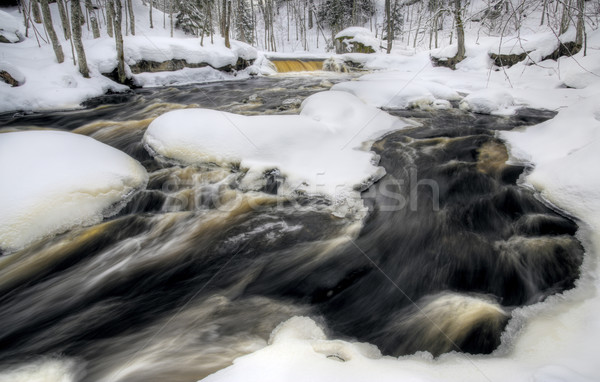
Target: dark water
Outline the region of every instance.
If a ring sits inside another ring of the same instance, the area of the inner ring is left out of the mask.
[[[326,328],[331,337],[375,343],[385,355],[402,355],[425,349],[435,355],[453,350],[487,354],[495,349],[513,308],[537,302],[550,295],[572,287],[578,277],[583,251],[575,237],[576,222],[547,206],[531,191],[516,184],[525,167],[508,165],[506,149],[493,132],[538,123],[553,115],[528,109],[513,117],[478,116],[455,110],[431,112],[393,110],[389,113],[421,122],[421,126],[390,134],[372,146],[388,174],[362,194],[367,217],[338,218],[329,200],[298,195],[286,198],[277,197],[277,173],[266,174],[262,192],[246,192],[236,189],[243,172],[213,165],[183,167],[157,162],[140,146],[144,130],[155,115],[191,104],[243,113],[293,113],[298,100],[281,105],[285,99],[302,98],[327,88],[320,77],[269,79],[139,91],[88,102],[89,110],[0,117],[0,127],[10,130],[41,126],[67,129],[86,134],[125,151],[142,162],[150,174],[150,185],[116,216],[96,226],[76,229],[13,254],[0,267],[0,361],[5,367],[45,356],[75,358],[82,381],[195,381],[230,364],[234,358],[264,346],[272,330],[281,322],[298,315],[310,316]]]

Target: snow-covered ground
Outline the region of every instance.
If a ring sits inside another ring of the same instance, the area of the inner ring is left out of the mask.
[[[370,345],[351,343],[330,338],[309,318],[294,318],[274,330],[269,346],[236,360],[232,366],[208,377],[208,381],[464,381],[600,381],[600,366],[596,352],[600,334],[600,271],[597,264],[600,251],[600,172],[596,169],[600,153],[600,30],[588,30],[587,57],[581,52],[574,56],[539,62],[540,58],[556,47],[556,39],[546,30],[534,30],[511,38],[481,37],[474,33],[467,34],[467,58],[454,70],[432,67],[427,51],[408,53],[400,46],[395,54],[348,55],[369,69],[382,70],[362,77],[357,81],[336,85],[333,90],[351,93],[367,105],[357,104],[358,99],[329,94],[331,102],[313,103],[308,99],[300,116],[290,118],[293,130],[263,142],[266,148],[290,134],[296,136],[305,122],[320,137],[333,135],[323,127],[327,125],[334,131],[346,117],[345,108],[352,104],[356,110],[367,110],[367,106],[439,108],[449,107],[449,101],[460,101],[461,108],[483,113],[508,114],[523,106],[555,110],[559,113],[554,119],[522,131],[506,132],[498,135],[508,143],[513,160],[531,162],[536,169],[523,179],[524,185],[537,189],[546,200],[581,220],[579,236],[586,248],[586,256],[577,287],[538,304],[514,310],[500,348],[490,356],[479,356],[451,353],[434,360],[427,352],[399,358],[383,357]],[[85,40],[93,79],[83,79],[72,64],[67,42],[62,42],[67,59],[61,66],[54,61],[52,50],[47,44],[40,49],[33,38],[17,44],[2,46],[0,68],[15,68],[24,85],[14,89],[0,83],[0,111],[76,107],[83,99],[123,88],[100,75],[100,69],[114,67],[114,51],[110,39]],[[224,115],[194,110],[172,113],[156,120],[147,135],[147,142],[158,154],[184,161],[194,161],[198,146],[203,149],[208,132],[191,122],[172,132],[165,132],[169,118],[209,117],[221,120],[218,125],[228,127]],[[150,30],[141,20],[137,36],[126,38],[130,59],[154,57],[157,53],[172,58],[198,54],[199,41],[177,34],[178,40],[171,40],[160,27]],[[257,170],[279,165],[300,181],[313,168],[302,167],[315,164],[292,161],[306,148],[302,140],[283,145],[286,151],[284,160],[278,156],[279,151],[257,150],[241,141],[235,143],[236,150],[224,159],[246,161]],[[272,124],[282,124],[277,118],[228,116],[256,141],[275,130]],[[227,79],[203,67],[201,74],[174,73],[138,76],[145,85],[172,84],[195,75],[220,80]],[[488,52],[518,53],[529,50],[535,65],[518,64],[505,69],[493,68]],[[200,51],[203,60],[215,51],[214,64],[232,61],[235,56],[252,52],[224,51],[219,40],[215,45]],[[68,380],[73,366],[70,360],[61,363],[51,360],[51,365],[39,366],[40,373],[64,369],[54,380]],[[347,174],[354,182],[375,169],[366,153],[356,152],[366,172]],[[218,135],[211,137],[214,155],[223,155],[229,144],[223,146]],[[176,146],[193,131],[187,149]],[[434,54],[451,55],[455,48],[451,47]],[[360,140],[370,139],[376,131],[368,131]],[[337,138],[323,142],[342,143]],[[361,145],[353,140],[352,147]],[[0,21],[8,17],[1,13]]]

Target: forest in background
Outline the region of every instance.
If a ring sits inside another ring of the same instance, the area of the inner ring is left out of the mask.
[[[399,49],[433,49],[457,43],[458,49],[454,58],[457,63],[465,56],[465,29],[478,35],[503,36],[518,34],[525,24],[530,30],[534,25],[551,30],[559,37],[572,27],[576,29],[576,39],[567,52],[572,55],[585,47],[586,28],[597,29],[600,12],[600,0],[342,0],[141,0],[148,13],[149,28],[170,29],[172,37],[175,29],[181,30],[188,35],[200,38],[200,45],[214,41],[216,35],[222,37],[228,48],[232,39],[248,43],[260,50],[275,52],[312,51],[335,51],[335,35],[349,26],[360,26],[370,30],[381,42],[380,51],[390,53],[395,46]],[[88,73],[82,41],[82,29],[86,28],[97,38],[104,34],[115,38],[119,61],[119,81],[126,81],[123,60],[123,35],[145,33],[136,29],[135,0],[55,0],[60,16],[60,32],[76,54],[81,73],[86,77]],[[36,38],[52,43],[59,63],[64,60],[61,44],[53,23],[48,0],[20,0],[18,5],[22,13],[27,35],[34,34]],[[35,25],[43,23],[43,29]]]

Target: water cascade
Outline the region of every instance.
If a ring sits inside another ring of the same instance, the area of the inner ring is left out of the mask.
[[[310,71],[314,71],[323,70],[323,60],[295,60],[275,59],[271,59],[276,68],[278,73],[295,72]]]
[[[147,188],[116,215],[95,226],[73,229],[0,258],[0,371],[30,362],[46,369],[58,358],[77,381],[196,381],[231,364],[236,357],[263,348],[276,325],[295,316],[310,316],[333,337],[375,344],[383,354],[398,356],[426,350],[436,356],[453,350],[474,353],[490,353],[499,345],[501,334],[515,307],[532,304],[573,286],[578,277],[584,249],[574,236],[578,223],[544,203],[532,191],[516,185],[526,166],[506,164],[506,149],[493,132],[538,123],[554,115],[527,109],[510,118],[475,115],[454,109],[432,112],[397,110],[389,113],[420,123],[414,127],[392,133],[372,144],[388,174],[361,193],[367,216],[338,217],[336,204],[324,197],[299,194],[289,198],[278,195],[278,186],[285,181],[275,170],[266,172],[261,189],[240,189],[243,169],[211,163],[186,166],[150,156],[140,141],[149,123],[162,112],[198,105],[250,115],[298,112],[278,109],[283,98],[301,98],[325,89],[320,78],[308,79],[259,79],[235,83],[146,90],[89,101],[85,110],[0,117],[0,132],[59,127],[90,136],[129,154],[143,164],[150,176]],[[274,61],[280,71],[321,69],[322,61]]]

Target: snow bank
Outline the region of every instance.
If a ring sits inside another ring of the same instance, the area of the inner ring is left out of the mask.
[[[267,116],[245,116],[205,109],[189,109],[170,112],[161,116],[151,123],[144,137],[144,141],[151,153],[187,164],[213,162],[224,165],[237,164],[248,171],[241,186],[252,188],[255,181],[263,179],[263,172],[277,167],[286,179],[285,185],[280,191],[287,194],[297,191],[333,196],[337,200],[359,196],[354,189],[364,187],[383,175],[383,169],[373,164],[373,155],[368,152],[356,150],[364,142],[392,130],[403,128],[405,124],[384,112],[364,104],[354,96],[341,92],[329,91],[312,95],[303,102],[300,115]]]
[[[492,46],[488,51],[491,53],[506,55],[518,55],[523,53],[527,53],[527,57],[524,63],[528,64],[540,62],[544,58],[550,55],[563,43],[575,41],[576,32],[575,28],[571,28],[557,39],[555,31],[550,30],[542,32],[523,34],[502,39],[496,46]]]
[[[145,169],[136,161],[120,151],[85,136],[57,131],[29,131],[0,134],[0,177],[4,183],[0,193],[0,248],[7,250],[16,250],[42,237],[61,232],[76,226],[97,223],[107,216],[118,211],[135,191],[145,186],[148,178]]]
[[[8,62],[4,61],[0,61],[0,71],[5,71],[10,74],[15,81],[20,85],[22,85],[25,83],[26,79],[25,75],[16,67]]]
[[[496,89],[484,89],[470,94],[463,99],[460,104],[460,109],[481,114],[513,114],[515,110],[513,97],[507,91]]]
[[[377,38],[374,35],[370,30],[362,27],[349,27],[336,34],[335,39],[344,38],[343,43],[346,44],[354,42],[359,43],[365,46],[370,47],[375,51],[378,51],[381,44],[381,41]]]
[[[1,10],[0,11],[0,35],[11,43],[15,43],[20,41],[24,36],[25,29],[23,24],[21,20]]]
[[[142,87],[180,86],[185,85],[221,81],[228,81],[245,79],[249,78],[252,72],[247,70],[233,74],[214,69],[210,67],[202,68],[185,68],[177,71],[148,73],[142,73],[133,75],[133,80],[136,85]]]
[[[127,90],[127,86],[119,85],[101,74],[110,73],[117,67],[117,56],[114,38],[107,37],[105,27],[100,38],[94,40],[90,31],[83,27],[83,40],[91,78],[87,79],[83,78],[74,64],[69,41],[65,40],[61,32],[60,19],[56,4],[50,4],[54,24],[65,55],[65,61],[61,64],[57,64],[51,44],[42,44],[41,49],[31,31],[31,36],[18,44],[2,44],[2,54],[0,61],[8,63],[19,70],[8,70],[16,80],[15,74],[21,78],[24,85],[12,88],[0,82],[0,113],[15,110],[35,111],[53,109],[67,109],[76,108],[87,99],[103,95],[108,91],[117,92]],[[205,63],[215,68],[235,66],[239,59],[254,60],[258,57],[258,51],[249,45],[238,41],[231,41],[231,49],[226,48],[222,38],[215,36],[213,45],[209,38],[205,39],[204,46],[200,46],[200,39],[183,35],[180,31],[175,30],[175,38],[170,37],[170,30],[159,27],[149,29],[148,8],[140,1],[133,1],[136,14],[136,36],[124,36],[125,60],[130,65],[142,60],[160,62],[171,60],[183,60],[192,64]],[[222,77],[210,70],[168,72],[154,75],[134,75],[134,82],[142,86],[177,85],[226,79],[242,79],[259,72],[259,68],[249,68],[238,77],[224,73]],[[25,33],[22,18],[16,8],[11,8],[9,13],[0,11],[0,34],[9,36],[2,31],[11,31],[14,40],[18,41],[17,35]],[[154,18],[156,23],[163,15],[156,7]]]
[[[423,107],[429,106],[434,107],[437,101],[441,100],[450,101],[458,100],[461,98],[457,92],[446,86],[438,82],[428,80],[422,77],[417,78],[413,73],[407,73],[394,72],[392,73],[380,73],[362,76],[358,81],[345,82],[334,85],[332,90],[344,91],[353,94],[368,104],[377,107],[394,108]]]

